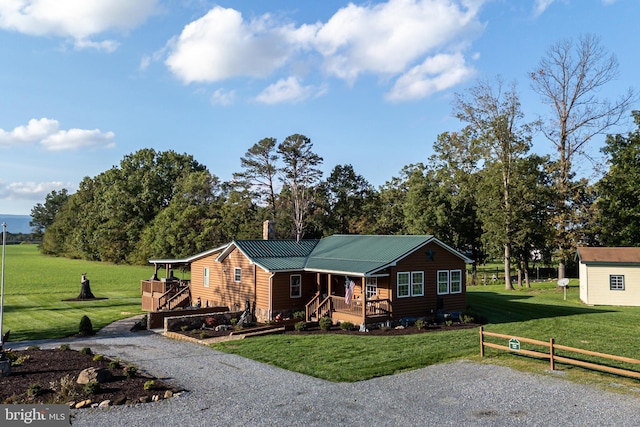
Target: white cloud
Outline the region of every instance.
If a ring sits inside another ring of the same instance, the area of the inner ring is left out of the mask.
[[[203,17],[188,24],[177,38],[172,39],[169,44],[170,52],[165,63],[173,73],[185,83],[198,82],[213,82],[237,76],[250,76],[263,77],[283,65],[291,54],[291,48],[285,37],[286,29],[272,25],[268,14],[246,23],[239,11],[216,6]]]
[[[311,97],[321,96],[326,91],[323,89],[318,89],[313,86],[305,86],[301,85],[299,79],[295,77],[288,77],[290,78],[280,80],[264,89],[256,98],[257,101],[266,104],[275,104],[287,102],[295,103],[300,102]]]
[[[467,65],[462,54],[449,55],[443,54],[428,58],[420,65],[416,66],[411,69],[397,80],[390,92],[386,95],[387,99],[394,101],[401,101],[418,99],[426,97],[434,93],[448,89],[467,80],[473,76],[475,72],[473,68]]]
[[[38,120],[32,118],[26,126],[19,126],[11,131],[6,131],[0,128],[0,146],[5,145],[5,146],[21,144],[36,143],[42,144],[47,150],[56,151],[92,147],[98,147],[111,148],[115,146],[114,138],[115,134],[111,131],[102,133],[99,129],[89,130],[78,129],[60,130],[58,121],[53,119],[42,118]]]
[[[233,104],[235,97],[235,90],[226,91],[223,89],[218,89],[211,95],[211,103],[215,105],[227,106]]]
[[[298,100],[313,96],[314,88],[300,85],[301,77],[317,70],[325,72],[318,78],[337,77],[353,84],[362,73],[380,77],[383,82],[411,73],[421,74],[420,70],[430,58],[434,61],[440,56],[461,56],[484,28],[484,24],[479,21],[479,9],[486,0],[391,0],[381,3],[351,4],[339,10],[325,23],[304,24],[295,26],[287,22],[279,22],[270,15],[263,15],[247,21],[237,10],[215,6],[204,16],[186,25],[180,35],[171,39],[166,47],[168,54],[164,63],[174,75],[185,83],[210,83],[238,77],[268,78],[272,73],[295,75],[272,84],[256,97],[258,101],[270,104]],[[453,81],[454,71],[440,70],[440,81]],[[440,83],[432,86],[437,90],[448,85]],[[428,78],[434,82],[438,76]],[[428,95],[430,90],[421,90]]]
[[[98,42],[92,41],[91,38],[101,33],[112,30],[127,30],[135,27],[156,11],[158,0],[93,0],[89,1],[67,0],[2,0],[0,4],[0,28],[36,36],[55,36],[73,39],[77,49],[90,48],[112,50],[118,46],[116,42],[109,40]]]
[[[546,10],[550,5],[554,3],[555,0],[536,0],[534,6],[534,16],[539,16],[546,11]]]
[[[351,4],[340,10],[317,32],[316,45],[325,58],[325,69],[331,74],[351,81],[364,72],[387,75],[402,73],[417,61],[431,53],[451,49],[458,51],[466,47],[470,41],[483,27],[477,18],[479,2],[470,3],[467,8],[455,1],[443,0],[390,0],[389,2],[363,6]]]
[[[0,199],[17,200],[37,200],[42,201],[52,191],[59,191],[65,188],[71,193],[74,186],[73,184],[69,182],[65,183],[60,181],[53,181],[49,182],[42,182],[38,183],[34,182],[0,182]]]

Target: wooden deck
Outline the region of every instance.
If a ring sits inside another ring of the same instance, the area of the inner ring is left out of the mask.
[[[141,280],[142,308],[143,311],[156,311],[165,309],[169,310],[190,303],[189,290],[190,282],[183,280]]]

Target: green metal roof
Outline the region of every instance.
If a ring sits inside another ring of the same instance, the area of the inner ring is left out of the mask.
[[[372,275],[389,266],[393,265],[409,254],[431,242],[435,242],[460,257],[466,262],[473,262],[466,257],[438,240],[431,235],[335,235],[319,240],[241,240],[237,240],[219,248],[220,254],[217,259],[222,260],[236,248],[242,252],[249,260],[267,271],[283,271],[300,270],[362,276]],[[212,253],[209,251],[200,255]]]
[[[277,240],[237,240],[232,243],[252,261],[268,271],[299,270],[303,269],[307,259],[319,241],[317,240]]]
[[[372,274],[394,263],[419,248],[435,239],[430,235],[334,235],[321,240],[310,255],[307,261],[305,269],[311,271],[328,271],[340,273],[363,275]]]

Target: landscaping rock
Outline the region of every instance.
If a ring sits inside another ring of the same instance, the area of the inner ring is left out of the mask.
[[[80,372],[76,383],[84,385],[92,381],[95,381],[99,383],[103,383],[109,380],[112,376],[111,372],[107,369],[103,368],[99,368],[89,367]]]
[[[109,400],[105,400],[99,403],[98,407],[103,408],[110,406],[111,406],[111,401]]]
[[[87,407],[91,405],[92,401],[89,399],[78,402],[78,403],[75,404],[75,409],[79,409]]]
[[[173,396],[173,392],[170,390],[166,390],[164,394],[164,399],[167,399],[172,397]]]

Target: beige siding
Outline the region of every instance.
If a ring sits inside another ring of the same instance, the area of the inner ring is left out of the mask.
[[[588,288],[586,289],[587,295],[585,303],[593,305],[640,306],[640,267],[606,266],[597,266],[587,265],[585,269],[586,285]],[[624,275],[625,290],[610,290],[610,275]],[[581,299],[582,297],[582,283],[581,285]]]
[[[587,266],[580,262],[579,267],[580,298],[583,303],[589,304],[588,280],[587,273]]]
[[[217,306],[226,306],[230,309],[244,309],[247,298],[252,305],[255,300],[255,289],[256,267],[250,263],[244,255],[236,249],[220,263],[215,260],[219,254],[214,254],[193,262],[191,266],[191,292],[194,304],[199,297],[202,305]],[[209,267],[210,272],[209,287],[204,286],[204,267]],[[235,268],[241,268],[241,282],[235,282],[234,274]]]
[[[272,280],[272,310],[274,315],[281,313],[286,316],[290,315],[293,311],[304,311],[306,303],[310,301],[316,293],[318,289],[317,280],[317,276],[315,273],[293,272],[280,272],[275,274]],[[291,297],[290,286],[290,279],[291,275],[297,275],[301,275],[302,282],[301,297]]]

